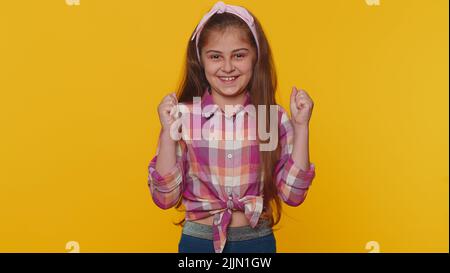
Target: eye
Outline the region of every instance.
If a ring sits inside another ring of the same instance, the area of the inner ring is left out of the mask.
[[[211,54],[209,58],[213,60],[218,60],[220,57],[221,56],[217,54],[213,54],[212,56]]]
[[[235,53],[235,57],[239,59],[241,59],[245,57],[246,55],[241,53],[237,53],[236,55]]]

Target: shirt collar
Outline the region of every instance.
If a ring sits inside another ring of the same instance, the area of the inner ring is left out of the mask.
[[[226,113],[220,109],[218,105],[214,103],[210,88],[208,87],[205,91],[202,97],[202,103],[201,101],[202,111],[202,116],[206,117],[207,118],[211,117],[216,112],[220,110],[226,116],[224,117],[230,118],[242,111],[247,105],[249,105],[251,100],[248,92],[245,93],[245,98],[244,105],[237,105],[232,112],[228,113]]]

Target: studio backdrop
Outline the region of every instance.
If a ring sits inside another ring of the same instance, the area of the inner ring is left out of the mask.
[[[177,88],[181,79],[187,43],[199,20],[216,1],[78,0],[7,0],[0,5],[0,252],[176,252],[182,229],[173,224],[185,215],[173,208],[164,211],[154,204],[148,186],[148,164],[155,153],[160,127],[156,108],[163,97]],[[315,102],[310,125],[310,160],[316,164],[316,175],[305,202],[296,208],[284,204],[281,221],[276,227],[277,252],[448,252],[449,216],[448,104],[449,86],[448,0],[297,0],[265,1],[261,0],[231,1],[227,4],[246,6],[259,19],[270,42],[278,75],[277,102],[287,110],[292,85],[305,89]]]

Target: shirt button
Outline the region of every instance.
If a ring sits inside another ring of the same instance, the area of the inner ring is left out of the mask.
[[[232,154],[231,153],[226,156],[230,159],[232,158]]]

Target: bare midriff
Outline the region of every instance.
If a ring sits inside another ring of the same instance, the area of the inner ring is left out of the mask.
[[[243,211],[233,210],[232,213],[231,221],[229,226],[232,227],[238,227],[242,226],[251,225],[250,224],[248,220]],[[193,222],[209,225],[213,225],[214,215],[212,215],[205,218],[196,220],[190,220]],[[261,217],[265,217],[264,213]]]

